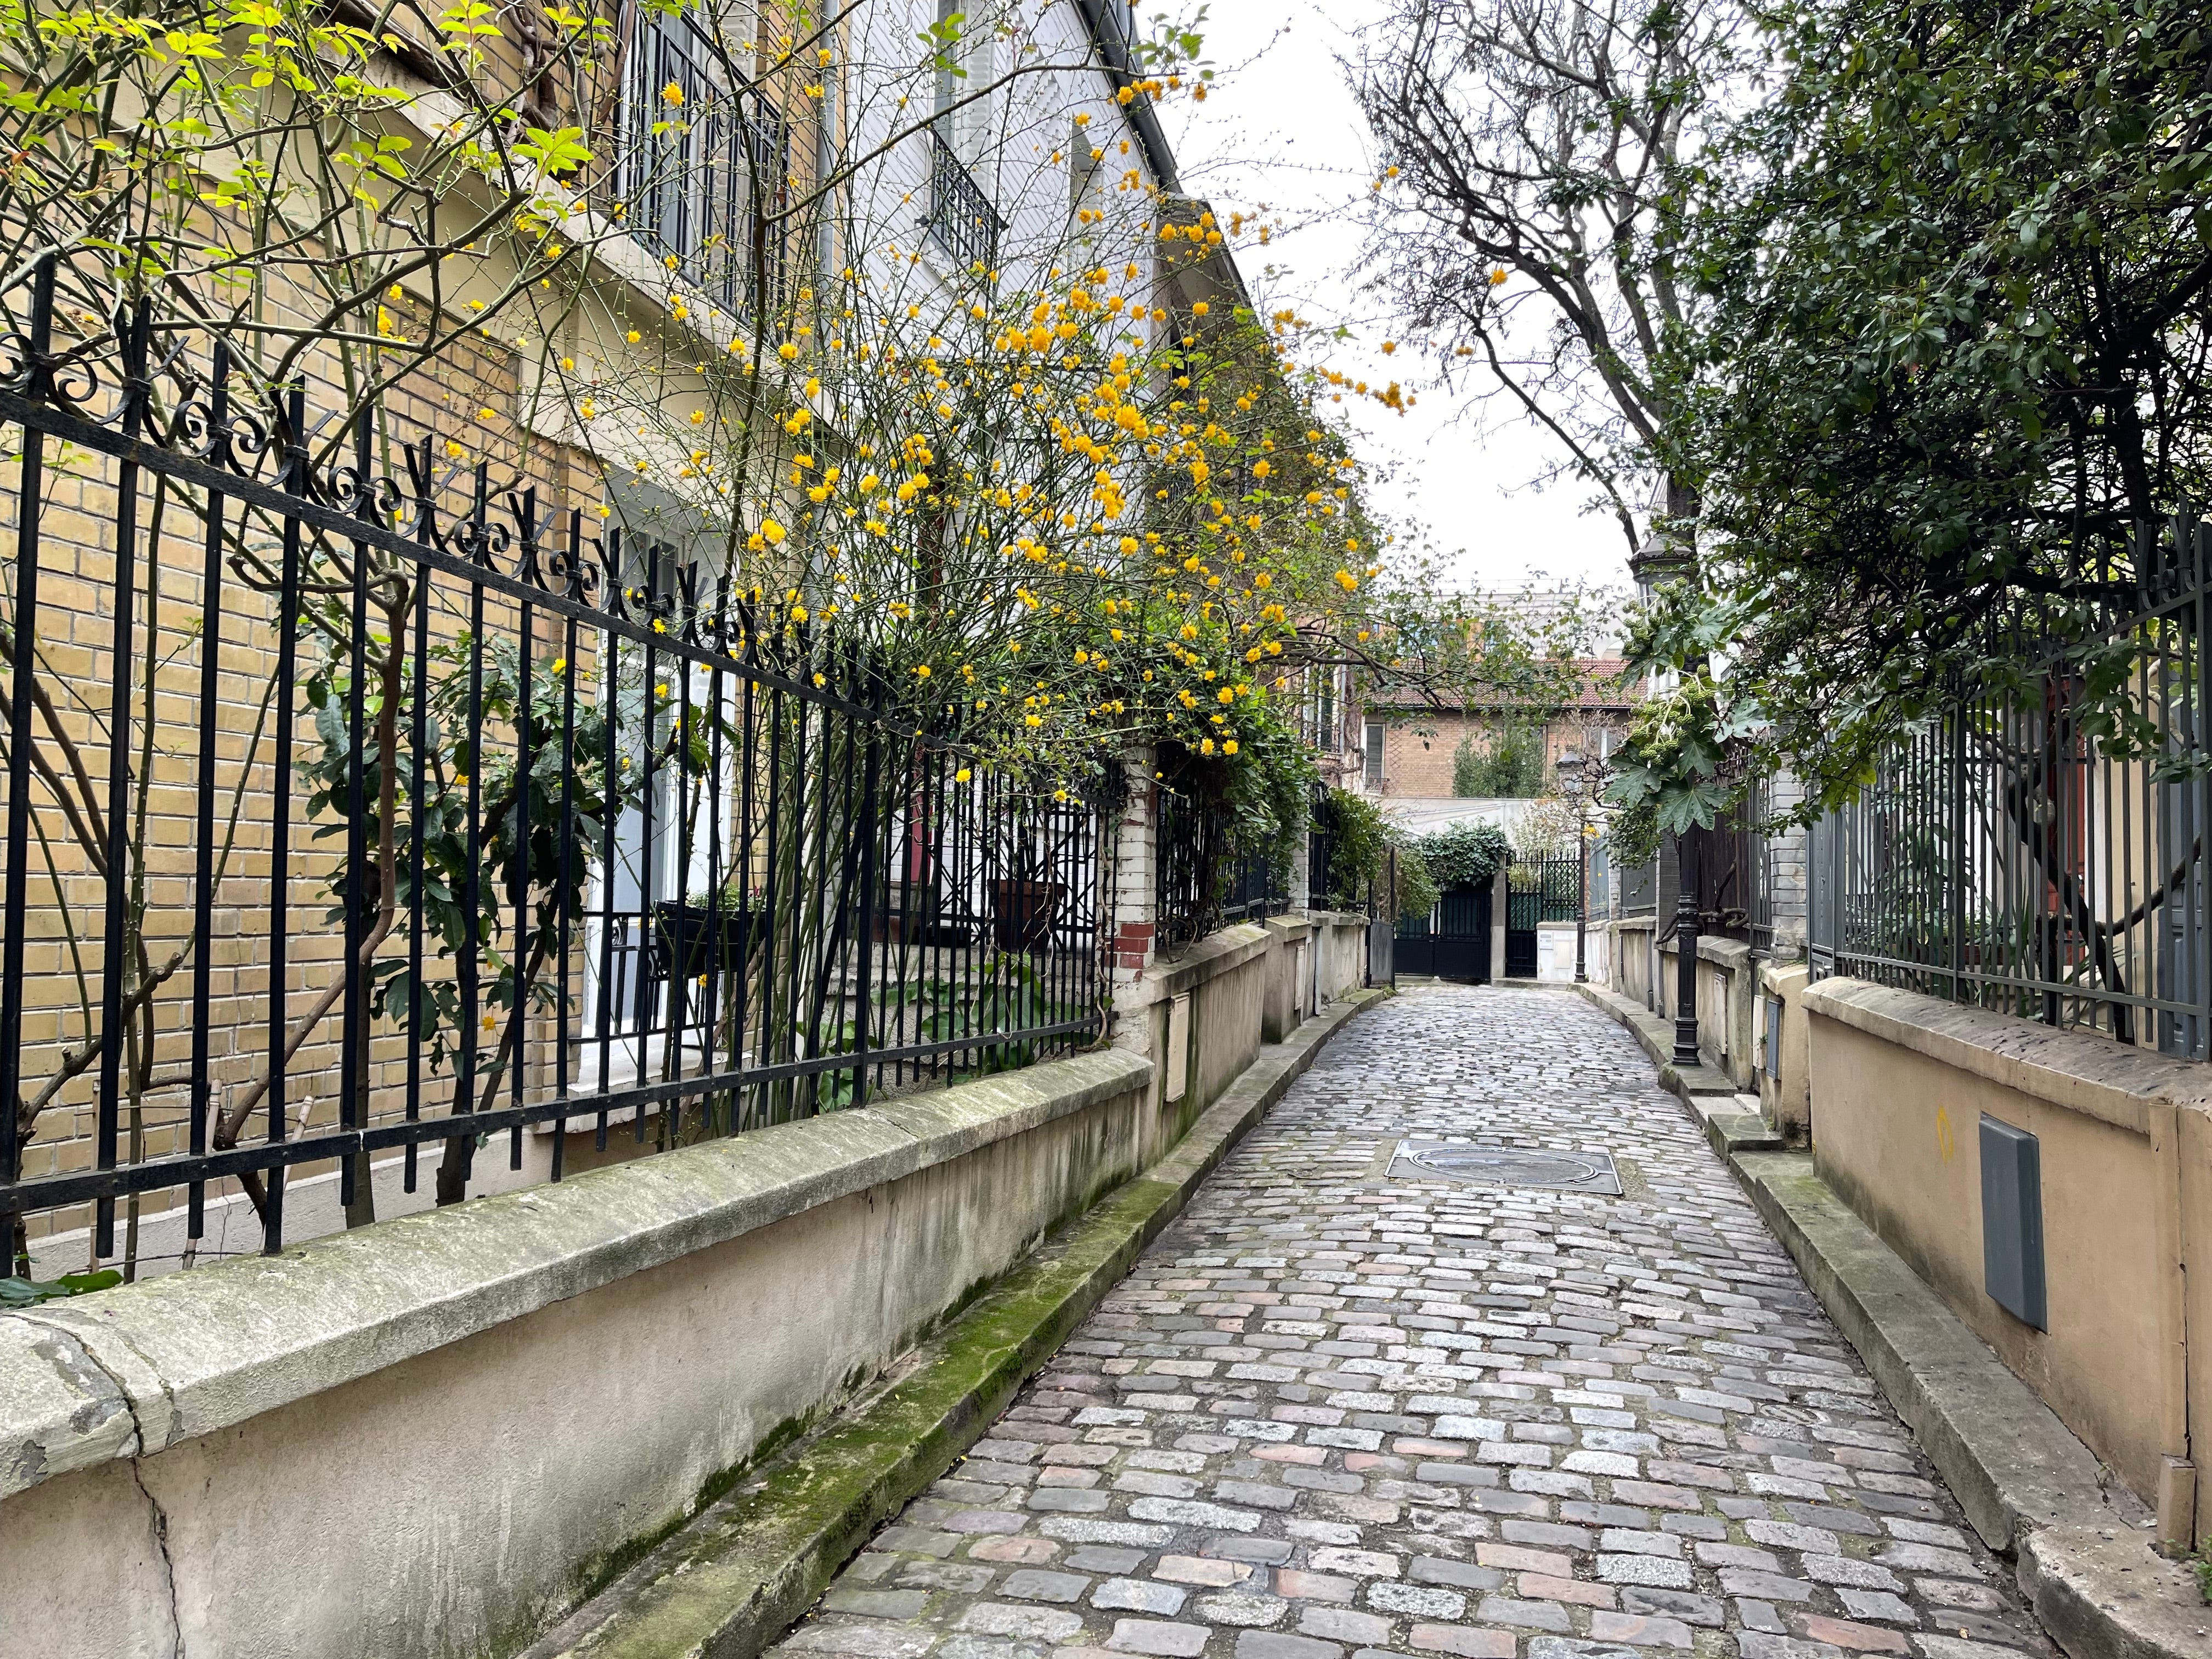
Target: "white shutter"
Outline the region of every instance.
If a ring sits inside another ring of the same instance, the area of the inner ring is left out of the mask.
[[[957,155],[989,195],[995,169],[984,164],[993,157],[998,135],[994,112],[1000,99],[993,88],[997,79],[997,9],[988,0],[976,0],[965,9],[960,52],[966,77],[955,80],[955,100],[967,100],[954,112],[952,139]]]

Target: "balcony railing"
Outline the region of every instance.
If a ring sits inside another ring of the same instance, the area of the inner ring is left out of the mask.
[[[621,157],[615,188],[631,234],[659,260],[673,255],[681,275],[730,311],[748,306],[769,310],[781,301],[785,244],[777,216],[786,206],[790,143],[787,124],[761,93],[734,77],[711,40],[687,17],[643,24],[626,64]]]
[[[999,237],[1007,226],[943,135],[932,131],[933,159],[928,230],[965,270],[980,265],[988,271],[997,264]]]

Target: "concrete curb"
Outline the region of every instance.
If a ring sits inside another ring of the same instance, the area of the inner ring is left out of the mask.
[[[1644,1010],[1604,988],[1580,986],[1589,1000],[1626,1025],[1661,1066],[1662,1082],[1681,1097],[1904,1422],[1911,1430],[1987,1547],[2014,1559],[2017,1581],[2038,1620],[2071,1659],[2196,1659],[2212,1650],[2212,1617],[2188,1569],[2154,1553],[2149,1532],[2115,1508],[2094,1455],[1815,1174],[1811,1152],[1785,1151],[1762,1119],[1738,1114],[1731,1094],[1726,1110],[1709,1110],[1690,1085],[1699,1080],[1665,1062],[1672,1030]]]
[[[729,1497],[717,1501],[526,1650],[523,1659],[751,1659],[805,1613],[837,1571],[880,1525],[951,1466],[1186,1205],[1192,1194],[1353,1015],[1389,994],[1378,988],[1346,996],[1261,1054],[1166,1157],[1063,1230],[917,1352],[897,1375]]]
[[[2018,1583],[2039,1622],[2072,1659],[2180,1659],[2212,1651],[2212,1619],[2187,1568],[2155,1554],[2149,1531],[2119,1511],[2100,1480],[2097,1459],[2057,1417],[1814,1173],[1810,1153],[1737,1154],[1729,1160],[1736,1176],[1966,1510],[1969,1522],[1991,1550],[2014,1557]]]
[[[1608,988],[1589,981],[1572,988],[1626,1028],[1656,1064],[1662,1085],[1679,1097],[1717,1155],[1726,1158],[1738,1151],[1782,1151],[1786,1144],[1778,1132],[1758,1113],[1746,1112],[1734,1082],[1715,1068],[1707,1066],[1678,1066],[1672,1059],[1674,1036],[1672,1024]]]

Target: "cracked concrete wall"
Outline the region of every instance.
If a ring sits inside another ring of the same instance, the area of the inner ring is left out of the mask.
[[[394,1659],[510,1652],[569,1606],[621,1553],[684,1517],[724,1473],[870,1378],[1062,1218],[1139,1168],[1157,1130],[1147,1066],[1126,1055],[1099,1054],[890,1105],[763,1131],[302,1246],[271,1261],[232,1261],[0,1322],[0,1659]]]

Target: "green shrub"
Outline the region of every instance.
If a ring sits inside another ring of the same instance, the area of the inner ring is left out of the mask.
[[[1436,887],[1442,891],[1487,887],[1511,858],[1511,846],[1504,832],[1498,826],[1486,823],[1461,823],[1422,837],[1413,843],[1413,850],[1421,857]]]

